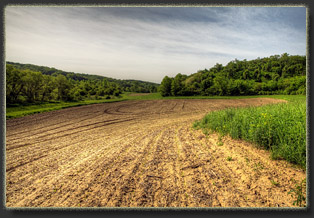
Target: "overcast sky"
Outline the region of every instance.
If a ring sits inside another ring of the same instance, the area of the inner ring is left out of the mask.
[[[120,79],[135,79],[160,83],[165,75],[174,76],[178,73],[191,74],[203,69],[212,67],[217,63],[225,64],[235,59],[241,60],[245,59],[250,60],[259,57],[265,57],[277,54],[287,53],[291,55],[306,55],[306,7],[127,7],[6,7],[5,14],[5,28],[6,60],[9,61],[47,66],[71,72],[94,74]]]

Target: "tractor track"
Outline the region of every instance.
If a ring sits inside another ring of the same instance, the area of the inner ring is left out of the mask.
[[[218,146],[219,136],[214,133],[207,136],[200,131],[191,129],[193,122],[211,111],[231,107],[260,106],[260,105],[280,102],[280,100],[260,98],[254,99],[220,100],[216,99],[206,100],[163,100],[129,101],[84,106],[71,108],[7,120],[6,133],[6,207],[13,207],[293,207],[293,198],[287,193],[296,186],[292,179],[300,181],[306,177],[305,172],[282,160],[271,160],[269,151],[259,149],[250,143],[232,139],[227,136],[222,137],[223,145]],[[270,181],[277,181],[276,186]]]

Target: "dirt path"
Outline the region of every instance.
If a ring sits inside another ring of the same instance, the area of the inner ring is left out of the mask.
[[[191,128],[193,121],[200,119],[209,111],[230,107],[237,107],[275,103],[276,99],[253,99],[223,100],[174,100],[130,101],[77,107],[8,120],[6,128],[6,207],[13,207],[291,207],[294,200],[288,193],[295,185],[291,178],[299,181],[306,177],[305,172],[295,168],[284,161],[272,161],[267,151],[260,150],[247,143],[224,137],[222,146],[217,146],[218,136],[214,134],[207,136]],[[272,180],[279,184],[273,184]]]

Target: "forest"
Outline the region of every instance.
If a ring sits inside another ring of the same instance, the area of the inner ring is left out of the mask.
[[[190,75],[178,74],[174,77],[165,76],[160,84],[135,80],[121,80],[95,75],[67,72],[53,68],[28,64],[23,64],[11,62],[6,62],[6,98],[7,104],[44,102],[55,101],[80,101],[86,99],[97,99],[104,98],[108,99],[118,97],[124,92],[153,93],[159,91],[163,97],[170,96],[229,96],[252,95],[270,95],[274,94],[297,95],[306,95],[306,56],[284,54],[267,57],[248,61],[245,59],[241,61],[236,59],[230,62],[224,66],[218,63],[210,69],[201,70],[196,73]]]
[[[306,95],[306,57],[297,55],[293,56],[285,53],[281,55],[275,55],[268,57],[247,61],[245,59],[241,61],[236,59],[234,61],[230,61],[226,66],[217,63],[213,68],[201,70],[188,76],[179,73],[173,78],[165,76],[162,81],[159,90],[162,96],[191,96],[195,95],[210,96],[228,96],[251,95],[266,95],[279,94],[296,95]]]
[[[45,102],[52,101],[80,101],[86,99],[95,99],[104,98],[108,99],[120,96],[121,93],[126,92],[135,92],[144,93],[157,92],[158,84],[136,80],[119,80],[101,76],[75,73],[71,72],[67,72],[53,68],[28,64],[23,64],[11,62],[6,62],[6,100],[8,104]]]

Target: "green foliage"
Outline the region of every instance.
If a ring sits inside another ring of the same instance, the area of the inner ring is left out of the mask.
[[[293,202],[293,205],[296,205],[300,207],[305,207],[306,205],[306,200],[305,196],[306,190],[306,179],[303,179],[300,183],[296,183],[294,188],[287,193],[292,195],[290,196],[297,199]]]
[[[65,76],[67,80],[72,81],[72,83],[87,81],[93,81],[97,83],[104,80],[112,84],[116,84],[118,86],[120,91],[116,92],[116,96],[120,92],[129,92],[148,93],[152,93],[157,92],[158,84],[150,82],[146,82],[137,80],[120,80],[101,76],[97,75],[84,74],[71,72],[67,72],[53,68],[43,66],[39,66],[30,64],[23,64],[11,62],[5,62],[9,65],[15,68],[16,70],[21,71],[27,70],[35,72],[40,72],[45,75],[56,77],[59,75]],[[93,88],[92,92],[96,92]],[[85,89],[81,91],[86,91]],[[93,93],[89,94],[94,95]]]
[[[25,72],[17,70],[13,66],[9,65],[7,65],[6,84],[6,98],[8,103],[18,102],[19,100],[18,98],[22,92],[23,88],[24,88],[24,83],[22,78],[24,77],[25,73]]]
[[[28,103],[29,102],[33,102],[37,100],[39,100],[39,96],[41,91],[41,88],[43,84],[43,76],[40,72],[36,72],[30,71],[26,70],[28,71],[25,71],[25,75],[26,76],[22,77],[23,81],[23,92],[27,98]]]
[[[273,158],[284,158],[290,162],[298,164],[304,168],[306,167],[306,106],[305,95],[302,99],[296,98],[287,103],[282,103],[274,105],[268,105],[260,107],[238,108],[232,108],[224,110],[211,112],[205,116],[202,120],[195,123],[193,128],[202,128],[209,129],[224,134],[228,134],[233,138],[246,140],[255,143],[261,147],[271,150]]]
[[[179,73],[174,78],[171,83],[171,95],[174,96],[182,96],[186,95],[187,90],[186,89],[185,84],[182,82],[188,77],[185,75],[183,75]]]
[[[57,100],[64,100],[64,101],[68,100],[72,100],[72,96],[68,94],[70,94],[71,84],[69,80],[63,75],[59,75],[55,78],[55,82],[57,91]]]
[[[163,96],[179,96],[198,95],[211,96],[215,95],[222,96],[253,95],[287,94],[299,94],[306,95],[306,60],[305,56],[290,56],[285,53],[280,56],[276,55],[264,58],[259,58],[249,61],[246,60],[240,61],[236,59],[230,62],[225,66],[218,64],[208,70],[201,70],[196,73],[189,76],[178,74],[173,78],[166,78],[172,80],[171,93],[167,92],[164,95],[165,90],[161,89]]]
[[[131,80],[115,80],[99,76],[91,75],[69,73],[52,68],[42,67],[34,65],[29,65],[7,62],[6,69],[6,99],[8,106],[15,104],[35,103],[39,104],[43,102],[52,101],[83,101],[89,99],[100,99],[104,98],[109,99],[121,96],[122,92],[126,90],[131,90],[134,92],[144,92],[148,93],[157,91],[157,84],[147,82]]]
[[[163,97],[167,96],[171,96],[172,94],[172,80],[174,79],[172,79],[167,76],[165,76],[162,81],[160,86],[159,89],[160,92]]]
[[[279,186],[280,185],[279,182],[276,181],[272,179],[270,180],[273,186]]]

